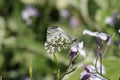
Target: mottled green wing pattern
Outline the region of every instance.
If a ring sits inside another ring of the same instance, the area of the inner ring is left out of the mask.
[[[61,51],[62,49],[66,49],[69,48],[69,47],[72,42],[71,38],[69,37],[67,33],[64,32],[64,30],[56,26],[52,26],[48,28],[47,33],[47,38],[45,44],[45,48],[47,52],[53,54],[51,53],[55,53]]]

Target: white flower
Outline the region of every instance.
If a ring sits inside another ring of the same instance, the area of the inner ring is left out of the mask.
[[[86,53],[83,49],[84,44],[82,40],[80,43],[76,44],[76,43],[71,46],[71,51],[74,52],[78,52],[84,57],[86,57]]]
[[[118,33],[120,33],[120,29],[119,28]]]
[[[83,35],[87,34],[88,35],[96,37],[98,37],[103,40],[107,40],[108,35],[104,33],[94,32],[88,30],[84,30],[83,33]]]

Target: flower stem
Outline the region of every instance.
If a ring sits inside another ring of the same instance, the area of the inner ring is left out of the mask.
[[[96,72],[98,72],[97,68],[97,64],[98,58],[96,58],[95,64],[95,68]]]
[[[102,75],[102,55],[100,53],[100,72]]]
[[[70,63],[69,61],[68,67],[65,73],[62,74],[60,80],[62,80],[64,76],[74,71],[75,71],[76,67],[72,69],[71,70],[72,63],[76,60],[77,56],[74,58],[70,58]]]
[[[106,46],[106,48],[104,52],[103,53],[102,57],[104,57],[107,52],[109,48],[109,46]]]
[[[60,80],[62,80],[64,77],[66,75],[74,71],[76,71],[74,70],[78,67],[76,67],[71,70],[66,72],[61,76]]]
[[[108,46],[110,45],[106,46],[106,48],[102,56],[103,57],[104,57],[108,50],[110,46]],[[112,40],[115,36],[115,31],[112,35]]]
[[[58,69],[57,74],[57,79],[60,80],[60,69]]]
[[[54,80],[57,80],[57,73],[58,72],[54,71]]]

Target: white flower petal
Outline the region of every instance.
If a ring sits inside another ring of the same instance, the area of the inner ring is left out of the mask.
[[[84,57],[86,57],[86,52],[84,50],[80,49],[78,50],[80,54]]]
[[[118,33],[120,33],[120,29],[119,28]]]
[[[99,73],[100,71],[100,61],[97,61],[97,67]],[[102,73],[105,74],[106,73],[104,65],[102,65]],[[95,66],[95,61],[97,60],[94,60],[93,63]]]
[[[84,75],[89,74],[85,71],[84,71],[80,73],[81,77],[80,75],[80,80]]]
[[[88,30],[84,30],[83,33],[83,35],[87,35],[85,34],[92,36],[96,36],[98,32],[93,32]]]
[[[107,34],[103,33],[100,33],[96,36],[103,40],[107,40]]]
[[[90,80],[107,80],[98,74],[93,74],[95,75],[91,75]]]
[[[84,30],[83,33],[84,36],[86,34],[91,36],[98,37],[103,40],[107,40],[107,34],[104,33],[94,32],[88,30]]]
[[[78,42],[78,46],[81,50],[82,49],[84,44],[82,40],[79,44]]]
[[[72,46],[71,49],[71,51],[75,52],[79,51],[78,50],[76,46]]]
[[[67,18],[70,14],[71,13],[67,10],[61,10],[60,13],[61,16]]]
[[[106,17],[105,20],[106,25],[107,24],[111,24],[112,20],[112,18],[110,17]]]

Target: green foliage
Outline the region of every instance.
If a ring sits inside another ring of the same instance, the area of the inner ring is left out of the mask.
[[[94,39],[87,36],[82,36],[82,31],[85,29],[90,29],[94,31],[99,30],[97,31],[104,32],[105,32],[111,35],[115,31],[114,27],[112,28],[105,24],[105,19],[107,16],[111,16],[114,11],[119,11],[120,7],[120,0],[0,0],[0,76],[3,76],[3,80],[22,80],[26,77],[29,77],[29,66],[32,61],[32,63],[33,75],[32,73],[33,80],[52,80],[53,78],[53,73],[56,69],[56,67],[60,69],[60,73],[61,73],[65,72],[69,61],[69,48],[68,50],[64,50],[61,52],[54,55],[48,54],[47,53],[44,48],[44,44],[46,40],[46,32],[47,28],[51,25],[55,25],[59,26],[67,32],[69,36],[70,36],[74,39],[75,37],[79,41],[83,40],[84,42],[85,40],[85,46],[88,53],[88,54],[92,55],[86,62],[88,65],[94,57],[94,55],[96,52],[96,47],[94,41]],[[106,54],[104,62],[107,71],[105,75],[111,78],[111,80],[118,80],[119,77],[120,79],[120,64],[119,66],[120,60],[119,61],[120,56],[119,53],[120,49],[119,47],[112,44],[112,46],[108,49],[110,49],[107,54]],[[26,23],[25,22],[22,17],[22,11],[29,5],[34,6],[39,12],[40,13],[39,17],[30,17],[32,21],[31,25]],[[83,71],[79,68],[78,67],[75,71],[65,76],[66,77],[62,80],[79,80],[80,78],[80,72]],[[74,17],[78,20],[78,24],[75,26],[71,26],[71,21],[72,17]],[[70,13],[67,17],[63,17],[60,13],[62,10],[66,10]],[[120,40],[119,34],[116,31],[115,39],[113,40]],[[114,56],[115,58],[116,59],[112,59],[106,56]],[[83,61],[81,58],[79,59]]]
[[[112,57],[108,57],[110,58],[104,60],[104,64],[106,68],[106,76],[108,76],[111,80],[115,80],[113,79],[118,80],[119,80],[120,76],[120,68],[119,70],[120,66],[119,62],[120,64],[120,59]]]

